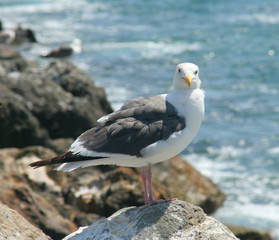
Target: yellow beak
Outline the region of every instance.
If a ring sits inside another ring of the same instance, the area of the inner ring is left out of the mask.
[[[192,79],[193,78],[189,75],[188,74],[186,78],[183,78],[190,88],[192,80]]]

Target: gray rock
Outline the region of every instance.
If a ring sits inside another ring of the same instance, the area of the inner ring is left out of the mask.
[[[31,66],[30,63],[27,67],[19,64],[23,59],[19,57],[14,60],[0,60],[0,122],[4,121],[6,125],[2,126],[1,133],[5,135],[5,139],[0,143],[0,147],[22,147],[37,144],[50,147],[54,149],[50,141],[51,139],[64,138],[76,138],[83,132],[92,127],[96,126],[98,118],[111,112],[112,109],[106,98],[105,93],[103,89],[95,86],[91,78],[68,61],[57,60],[52,62],[47,67]],[[22,136],[14,135],[13,132],[22,133]],[[23,116],[22,126],[21,127],[20,114]],[[31,132],[30,138],[25,134]],[[34,137],[33,131],[37,133]],[[9,106],[13,106],[11,110]]]
[[[80,240],[85,239],[89,240],[98,239],[100,240],[105,239],[109,240],[124,239],[142,240],[143,239],[169,239],[206,240],[222,240],[237,239],[229,229],[213,218],[206,215],[201,208],[195,206],[188,203],[176,200],[178,201],[167,202],[150,206],[134,207],[127,208],[120,210],[107,219],[103,218],[86,228],[82,228],[66,237],[62,240]]]
[[[24,240],[28,239],[39,240],[50,240],[51,238],[44,234],[42,231],[31,224],[24,218],[14,210],[11,209],[7,206],[1,203],[0,204],[0,239],[7,239]]]
[[[0,130],[1,134],[0,143],[0,147],[10,147],[8,146],[21,147],[31,145],[48,145],[48,141],[49,137],[47,133],[44,129],[40,127],[39,121],[28,110],[26,106],[23,101],[24,100],[21,96],[16,94],[4,85],[0,83]]]

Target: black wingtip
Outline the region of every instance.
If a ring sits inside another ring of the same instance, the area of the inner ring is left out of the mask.
[[[95,157],[76,155],[69,151],[63,154],[56,157],[44,160],[36,161],[30,164],[29,165],[29,166],[34,168],[34,169],[45,166],[49,165],[67,163],[72,162],[76,162],[90,160],[106,158],[108,157]]]
[[[52,164],[50,163],[51,159],[46,159],[48,160],[42,160],[33,162],[29,164],[29,166],[34,168],[34,169],[48,165]]]

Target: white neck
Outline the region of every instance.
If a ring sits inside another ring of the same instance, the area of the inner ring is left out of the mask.
[[[166,96],[166,100],[173,104],[177,109],[179,114],[186,118],[186,125],[191,126],[191,130],[192,129],[195,135],[202,121],[204,114],[204,91],[198,88],[192,89],[184,89],[174,88],[174,90]]]
[[[178,104],[179,106],[180,104],[184,105],[187,101],[191,95],[193,91],[193,89],[188,89],[174,88],[173,91],[168,94],[167,95],[167,101],[168,101],[173,104],[176,105]]]

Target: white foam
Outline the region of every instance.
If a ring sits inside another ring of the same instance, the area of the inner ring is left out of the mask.
[[[242,15],[233,17],[231,20],[234,22],[241,21],[245,21],[254,22],[255,20],[261,23],[275,24],[279,23],[279,16],[278,14],[274,15],[268,14],[249,14],[245,15]]]
[[[100,51],[101,50],[124,49],[132,49],[136,50],[140,52],[142,56],[147,57],[153,57],[164,54],[179,54],[185,51],[196,51],[200,49],[200,45],[198,43],[178,42],[173,42],[169,43],[165,42],[140,41],[134,41],[136,42],[116,42],[96,43],[92,44],[87,48],[90,50]]]
[[[279,153],[279,147],[273,147],[275,148],[268,149],[268,153],[272,155],[278,155]]]
[[[275,171],[267,172],[261,172],[261,168],[256,164],[263,161],[256,158],[247,160],[247,164],[243,164],[245,158],[250,155],[251,149],[240,145],[240,147],[230,146],[224,146],[219,148],[207,147],[205,152],[197,153],[192,153],[185,155],[186,159],[205,175],[209,177],[223,189],[227,196],[227,199],[224,206],[218,210],[214,216],[223,222],[232,224],[243,225],[249,227],[258,228],[259,226],[263,229],[279,229],[279,180]],[[279,151],[279,147],[274,147],[269,150],[270,154],[278,155]]]
[[[250,203],[244,204],[237,204],[237,201],[232,204],[228,204],[221,208],[217,210],[217,211],[213,216],[225,223],[235,224],[236,225],[240,225],[248,227],[257,228],[261,227],[261,229],[269,230],[270,228],[277,229],[279,228],[279,205],[267,204],[268,205]],[[261,222],[261,224],[258,223]]]

